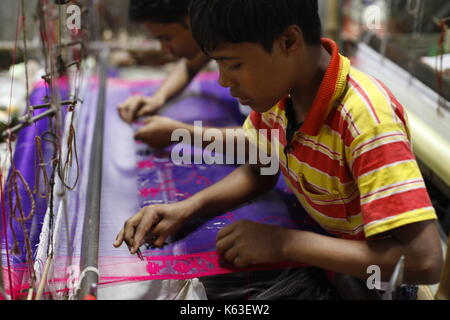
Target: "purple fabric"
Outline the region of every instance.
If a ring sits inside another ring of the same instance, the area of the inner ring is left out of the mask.
[[[162,250],[156,249],[148,250],[143,254],[151,256],[188,254],[202,252],[215,251],[215,238],[217,231],[226,225],[241,219],[245,219],[292,228],[300,228],[323,233],[322,229],[307,215],[292,192],[288,190],[283,178],[280,178],[276,188],[254,203],[248,206],[209,220],[201,220],[190,223],[188,227],[173,237],[173,243]],[[139,208],[153,204],[170,203],[180,201],[217,182],[237,168],[235,166],[217,165],[189,165],[175,166],[170,159],[170,148],[161,153],[156,153],[143,144],[136,141],[135,159],[137,166],[133,173],[130,166],[126,166],[129,170],[127,175],[138,181],[137,189],[139,194],[138,200],[135,195],[129,195],[138,207],[132,214],[137,213]],[[240,126],[244,118],[235,114],[239,112],[236,100],[229,96],[228,92],[217,84],[217,78],[195,81],[183,96],[166,107],[161,113],[166,116],[188,123],[192,123],[196,120],[203,120],[205,125],[218,126]],[[119,102],[124,100],[131,94],[139,94],[150,95],[156,87],[147,87],[145,83],[141,83],[136,86],[130,83],[128,89],[118,90],[112,90],[107,100],[114,104],[108,104],[108,126],[105,136],[112,141],[117,141],[119,132],[124,132],[120,127],[124,125],[118,121],[116,106]],[[105,236],[113,242],[112,235],[116,235],[126,218],[122,211],[117,219],[121,222],[117,226],[117,231]],[[113,203],[104,204],[109,207],[108,216],[114,215],[114,208],[120,208],[120,203],[114,203],[117,199],[110,199]],[[107,150],[113,145],[106,143],[105,158],[111,158],[115,157]],[[121,147],[111,152],[124,154]],[[109,247],[105,249],[113,255],[117,254]],[[113,174],[105,174],[103,179],[109,179]],[[128,158],[132,148],[127,146]],[[128,132],[128,139],[132,138],[132,132]],[[195,149],[194,152],[203,152]],[[118,197],[117,202],[122,201]],[[116,158],[114,162],[120,161]]]

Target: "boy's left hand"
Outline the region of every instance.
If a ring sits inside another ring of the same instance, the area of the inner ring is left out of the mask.
[[[147,144],[154,149],[161,150],[169,146],[173,143],[171,139],[173,131],[177,129],[181,129],[185,124],[181,122],[165,117],[161,116],[152,116],[145,120],[146,125],[136,132],[135,137],[136,140],[139,140]]]
[[[231,263],[238,268],[245,268],[251,265],[266,264],[275,264],[283,261],[282,249],[283,245],[283,236],[287,230],[281,228],[262,224],[250,221],[243,220],[226,227],[217,233],[217,240],[216,244],[217,252],[225,258],[225,260]]]

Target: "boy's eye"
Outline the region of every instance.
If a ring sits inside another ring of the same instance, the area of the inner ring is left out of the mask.
[[[237,70],[241,68],[242,64],[243,63],[240,63],[233,65],[228,68],[231,70]]]
[[[162,37],[157,37],[156,40],[163,42],[168,42],[172,40],[172,38],[167,36],[160,36]]]

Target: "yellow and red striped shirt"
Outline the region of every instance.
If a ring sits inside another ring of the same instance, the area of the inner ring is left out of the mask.
[[[383,83],[351,67],[349,60],[338,53],[337,45],[329,39],[323,39],[323,45],[332,55],[331,61],[310,111],[304,123],[294,135],[288,152],[284,153],[288,143],[286,134],[287,118],[285,110],[288,96],[266,113],[252,112],[244,124],[244,128],[250,141],[256,139],[254,131],[264,129],[266,142],[270,144],[271,139],[278,151],[281,170],[287,183],[305,209],[325,230],[341,238],[354,239],[364,239],[373,237],[402,226],[417,222],[437,219],[412,149],[406,115],[402,106]],[[278,130],[278,135],[270,136],[273,129]]]

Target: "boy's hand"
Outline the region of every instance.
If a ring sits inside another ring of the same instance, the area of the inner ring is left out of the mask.
[[[245,268],[251,265],[268,264],[273,264],[283,262],[282,248],[283,244],[283,234],[287,231],[281,228],[262,224],[250,221],[240,221],[222,229],[218,234],[216,246],[218,253],[222,255],[226,260],[238,268]]]
[[[129,98],[123,103],[118,107],[119,114],[122,119],[126,122],[131,124],[133,121],[142,116],[149,115],[156,113],[165,103],[164,99],[158,96],[145,97],[140,95],[136,95]]]
[[[139,130],[135,135],[135,139],[142,141],[149,145],[151,147],[155,149],[161,150],[169,146],[173,143],[171,139],[173,131],[177,129],[181,129],[185,124],[181,122],[165,117],[159,116],[152,116],[145,120],[147,124]]]
[[[117,248],[121,246],[124,241],[126,243],[131,253],[135,254],[140,246],[147,242],[158,248],[162,248],[167,238],[179,230],[190,215],[193,207],[185,202],[180,202],[172,204],[148,206],[142,209],[135,215],[126,221],[122,229],[117,236],[113,245]]]

